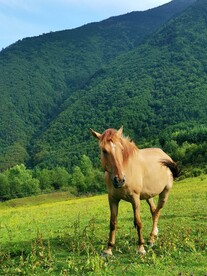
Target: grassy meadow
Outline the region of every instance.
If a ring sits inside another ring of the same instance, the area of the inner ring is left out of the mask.
[[[149,249],[146,245],[147,253],[144,257],[137,254],[137,236],[136,231],[133,227],[133,212],[130,204],[122,201],[119,208],[118,226],[116,238],[116,246],[113,251],[114,256],[105,259],[100,255],[107,243],[109,227],[109,211],[107,195],[102,195],[84,198],[70,198],[67,193],[54,194],[8,201],[0,204],[0,275],[125,275],[207,275],[207,175],[194,178],[189,178],[181,181],[175,182],[167,203],[163,210],[159,223],[159,236],[154,247]],[[147,242],[151,228],[151,217],[147,203],[142,200],[141,211],[144,237]]]

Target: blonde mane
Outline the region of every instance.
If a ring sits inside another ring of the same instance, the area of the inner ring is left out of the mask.
[[[121,136],[121,137],[118,135],[116,130],[111,128],[109,129],[107,129],[101,136],[100,141],[100,145],[102,146],[111,141],[112,142],[115,144],[116,144],[120,143],[123,149],[123,161],[126,162],[130,156],[132,156],[138,149],[134,142],[128,137]]]

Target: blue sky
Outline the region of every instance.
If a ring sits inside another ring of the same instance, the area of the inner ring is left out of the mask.
[[[124,14],[133,11],[140,11],[145,10],[162,5],[171,1],[169,0],[0,0],[0,50],[22,38],[35,36],[52,31],[56,31],[78,27],[87,23],[100,21],[109,17]]]

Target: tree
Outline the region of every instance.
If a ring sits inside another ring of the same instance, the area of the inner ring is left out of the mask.
[[[79,166],[75,166],[73,171],[71,181],[72,185],[77,187],[79,192],[85,192],[86,190],[85,176],[84,175],[81,170]]]
[[[85,155],[82,155],[80,162],[80,168],[84,176],[88,177],[92,175],[93,173],[93,166],[91,161],[89,157]]]
[[[10,199],[10,189],[9,185],[8,178],[5,174],[1,173],[0,176],[0,200],[3,200]]]
[[[38,179],[40,184],[40,189],[44,192],[50,192],[54,188],[52,184],[53,180],[52,182],[52,175],[51,170],[45,169],[39,170],[41,169],[37,168],[34,173],[34,177]]]
[[[26,168],[24,164],[20,164],[22,165],[17,165],[7,171],[6,175],[8,176],[8,181],[9,183],[11,196],[12,198],[17,197],[21,197],[33,195],[37,194],[40,192],[39,181],[38,179],[33,178],[32,173],[33,172],[27,169]]]
[[[53,186],[56,190],[59,189],[63,188],[64,186],[68,186],[69,181],[70,177],[70,176],[66,169],[61,167],[57,167],[53,170],[52,171],[52,184]]]

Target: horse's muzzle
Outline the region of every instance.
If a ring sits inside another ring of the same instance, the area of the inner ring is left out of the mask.
[[[113,182],[113,184],[116,189],[121,188],[122,188],[126,181],[126,177],[124,175],[123,179],[119,179],[118,176],[115,176],[112,182]]]

